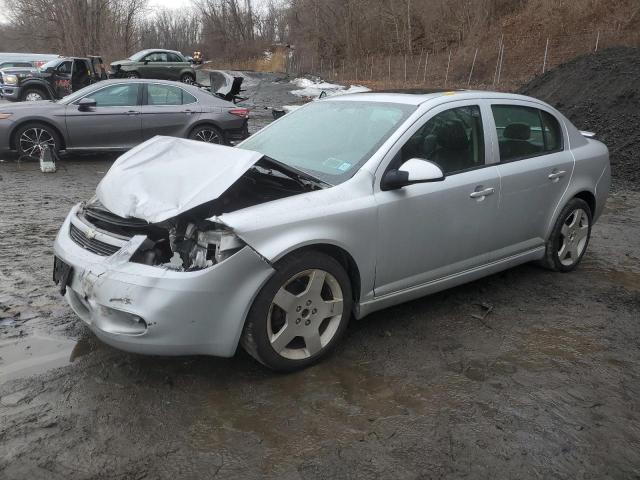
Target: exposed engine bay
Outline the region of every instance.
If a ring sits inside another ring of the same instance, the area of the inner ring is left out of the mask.
[[[136,235],[146,235],[146,239],[131,258],[132,262],[179,271],[194,271],[209,267],[224,260],[246,245],[230,228],[207,219],[229,212],[291,196],[324,188],[328,185],[308,175],[283,168],[278,162],[265,157],[248,170],[219,197],[161,222],[152,223],[136,218],[124,218],[111,212],[95,198],[82,205],[78,212],[78,218],[104,233],[122,239],[129,239]]]

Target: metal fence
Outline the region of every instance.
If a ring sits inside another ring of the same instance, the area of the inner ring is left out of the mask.
[[[429,88],[464,88],[468,87],[513,90],[536,74],[540,74],[579,55],[615,46],[625,46],[640,47],[640,32],[596,31],[578,34],[549,37],[538,35],[500,36],[493,46],[480,48],[457,45],[430,51],[424,50],[417,54],[386,55],[377,53],[349,59],[323,58],[301,52],[294,52],[289,56],[286,66],[287,73],[296,76],[307,74],[317,75],[325,79],[342,83],[359,83],[378,88],[416,87]]]

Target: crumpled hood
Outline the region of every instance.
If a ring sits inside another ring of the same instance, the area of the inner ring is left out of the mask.
[[[96,194],[99,201],[111,212],[122,217],[143,219],[151,223],[161,222],[217,198],[224,192],[264,155],[260,153],[242,149],[171,137],[156,136],[134,148],[117,159],[97,187]]]
[[[125,66],[134,64],[135,62],[129,59],[125,59],[121,60],[117,60],[111,63],[110,66],[112,67],[121,66]]]

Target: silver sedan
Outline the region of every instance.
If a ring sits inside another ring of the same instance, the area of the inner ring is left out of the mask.
[[[0,107],[0,150],[16,150],[20,156],[37,157],[45,146],[56,151],[125,151],[156,135],[166,135],[193,139],[213,143],[227,143],[244,139],[248,136],[248,110],[237,106],[193,85],[161,80],[129,80],[123,79],[102,81],[84,88],[58,101],[21,102]]]
[[[324,356],[337,344],[351,317],[362,318],[372,312],[531,261],[562,273],[575,269],[586,251],[592,226],[603,210],[611,182],[608,149],[588,132],[579,132],[560,112],[534,98],[500,93],[457,91],[419,95],[376,93],[348,95],[314,102],[287,115],[234,148],[161,137],[154,138],[119,158],[98,186],[95,198],[73,207],[56,238],[54,278],[73,309],[101,340],[124,350],[153,354],[232,356],[239,344],[267,367],[284,371],[306,367]]]

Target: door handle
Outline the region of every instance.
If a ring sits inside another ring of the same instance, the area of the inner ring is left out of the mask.
[[[559,180],[561,178],[566,174],[566,171],[562,170],[560,171],[555,171],[548,175],[548,179],[549,179],[555,182]]]
[[[140,113],[139,111],[135,111],[131,110],[126,112],[128,113],[126,114],[131,115],[139,115]]]
[[[189,109],[187,109],[182,112],[188,114],[194,113],[193,112],[193,111]]]
[[[481,198],[492,194],[495,192],[495,188],[492,187],[481,190],[472,192],[469,196],[471,197],[469,198]]]

